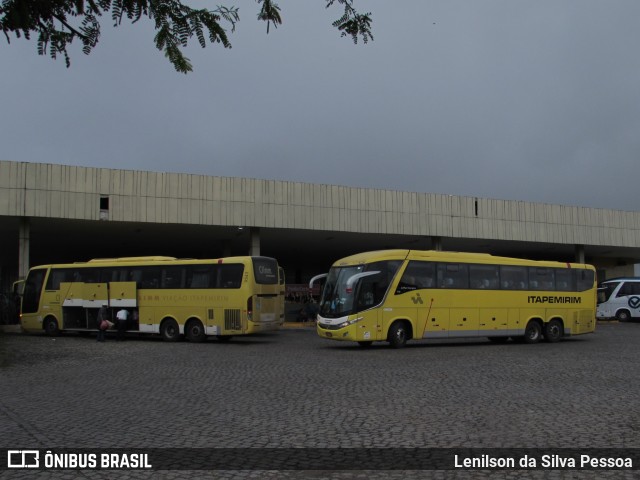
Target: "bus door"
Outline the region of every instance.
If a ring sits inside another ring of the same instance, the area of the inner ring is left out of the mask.
[[[128,309],[130,314],[128,324],[128,330],[139,330],[139,316],[137,300],[137,282],[109,282],[109,306],[112,308],[119,309],[124,308]]]
[[[372,309],[361,311],[354,315],[355,317],[362,319],[356,322],[356,330],[355,335],[357,341],[365,341],[384,340],[382,329],[382,316],[383,312],[378,308],[372,308]]]
[[[108,283],[84,283],[83,292],[83,307],[86,314],[86,323],[82,328],[97,328],[97,314],[102,305],[108,305],[109,301]]]
[[[438,303],[437,299],[425,297],[424,304],[418,310],[418,328],[422,328],[421,335],[415,335],[416,338],[448,338],[450,326],[450,309],[445,307],[437,307]]]
[[[62,308],[62,322],[65,329],[78,329],[95,328],[95,322],[90,321],[91,314],[84,309],[84,282],[60,282],[58,293],[58,300],[61,304]]]
[[[354,285],[358,285],[353,287],[347,286],[347,289],[353,288],[355,292],[355,300],[353,320],[357,319],[355,335],[357,341],[364,341],[385,340],[383,329],[383,324],[387,319],[390,309],[386,308],[382,310],[377,307],[381,304],[384,297],[384,291],[380,292],[380,285],[382,276],[379,271],[373,271],[354,275],[352,278],[360,277]]]
[[[40,310],[41,297],[43,290],[45,277],[47,272],[47,269],[32,269],[29,273],[25,282],[21,310],[21,322],[26,329],[34,329],[41,328],[42,316],[38,314]]]

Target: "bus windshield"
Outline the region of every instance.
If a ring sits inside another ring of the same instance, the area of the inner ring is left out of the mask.
[[[334,267],[330,269],[320,303],[320,315],[325,318],[337,318],[375,307],[383,301],[389,286],[402,261],[382,261],[363,265],[344,267]]]
[[[613,282],[607,283],[602,284],[598,287],[597,296],[597,303],[599,304],[607,302],[616,288],[620,282]]]

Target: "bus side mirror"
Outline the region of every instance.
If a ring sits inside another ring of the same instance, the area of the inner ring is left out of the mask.
[[[362,278],[374,275],[380,274],[382,272],[378,271],[370,271],[366,272],[358,273],[350,277],[349,278],[346,283],[346,289],[347,293],[351,293],[356,282]]]
[[[15,282],[12,284],[12,292],[14,295],[23,296],[24,290],[25,281],[24,280],[20,280]]]
[[[312,278],[309,283],[309,288],[311,289],[313,288],[313,284],[317,281],[328,276],[328,274],[326,273],[324,274],[317,275]]]

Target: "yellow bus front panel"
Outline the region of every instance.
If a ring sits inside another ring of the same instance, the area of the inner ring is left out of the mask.
[[[356,327],[357,323],[356,321],[357,315],[338,318],[339,319],[325,319],[318,315],[317,328],[317,332],[320,336],[334,340],[357,341]]]

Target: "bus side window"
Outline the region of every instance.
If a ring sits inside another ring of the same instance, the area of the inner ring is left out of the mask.
[[[181,266],[170,266],[162,269],[162,273],[161,288],[172,289],[178,289],[183,288],[184,282],[185,267]]]
[[[620,288],[616,296],[617,297],[627,296],[634,295],[640,295],[640,282],[625,282]]]
[[[529,288],[532,290],[540,290],[538,291],[553,290],[554,288],[554,280],[553,269],[549,268],[539,267],[528,267],[529,277]]]
[[[396,288],[395,295],[400,294],[419,289],[433,288],[436,276],[435,269],[436,263],[419,261],[410,261],[403,274]]]
[[[212,265],[188,265],[186,268],[186,277],[185,282],[186,288],[196,289],[209,288],[213,288],[215,285],[215,273]]]
[[[501,288],[507,290],[524,290],[528,288],[527,272],[526,267],[502,265],[500,269]]]
[[[242,277],[244,270],[244,266],[241,264],[230,264],[226,265],[220,265],[216,266],[217,272],[217,280],[215,288],[234,288],[232,289],[240,288],[242,283]]]
[[[438,284],[439,288],[464,289],[469,289],[469,275],[468,264],[453,264],[455,263],[447,264],[442,263],[437,266]]]
[[[592,288],[595,281],[595,273],[591,270],[583,269],[577,271],[577,275],[576,290],[579,291],[584,291],[588,290]]]
[[[470,287],[473,289],[499,289],[500,282],[499,281],[499,275],[498,266],[492,265],[476,265],[473,264],[469,265]]]
[[[556,289],[559,291],[571,291],[575,288],[572,284],[572,279],[571,270],[567,269],[556,269],[555,273],[556,285]]]

